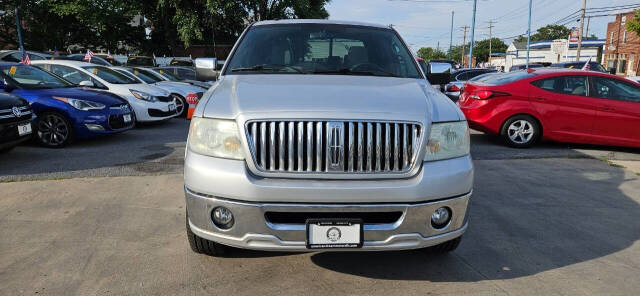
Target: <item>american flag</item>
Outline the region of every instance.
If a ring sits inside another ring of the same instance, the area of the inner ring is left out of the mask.
[[[581,70],[589,71],[590,69],[591,56],[589,59],[582,68]]]
[[[29,56],[25,50],[23,48],[22,50],[22,58],[20,62],[22,64],[27,65],[31,65],[31,62]]]
[[[111,55],[109,50],[108,50],[106,58],[109,59],[113,59],[113,56]]]
[[[90,62],[92,57],[94,56],[94,53],[90,50],[88,49],[86,54],[85,55],[83,60],[87,62]]]

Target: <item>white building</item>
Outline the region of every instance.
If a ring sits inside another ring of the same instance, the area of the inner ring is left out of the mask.
[[[570,42],[568,47],[562,54],[558,54],[552,50],[551,45],[553,41],[543,41],[531,42],[530,47],[530,63],[553,63],[575,61],[577,54],[577,42]],[[508,71],[513,66],[526,64],[527,47],[526,42],[512,42],[507,49],[505,60],[505,70]],[[596,40],[583,40],[582,44],[580,60],[586,62],[590,57],[592,61],[597,61],[602,54],[605,40],[600,39]]]

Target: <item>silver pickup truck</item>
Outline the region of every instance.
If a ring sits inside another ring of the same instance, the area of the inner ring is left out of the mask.
[[[446,253],[455,249],[467,227],[468,207],[473,185],[473,166],[469,151],[469,134],[464,115],[447,97],[430,86],[415,59],[397,32],[391,27],[371,24],[318,20],[282,20],[257,22],[249,26],[239,38],[222,70],[218,81],[205,93],[196,110],[190,128],[185,158],[184,175],[188,241],[195,252],[216,256],[233,247],[260,250],[287,251],[340,250],[394,250],[426,248]]]

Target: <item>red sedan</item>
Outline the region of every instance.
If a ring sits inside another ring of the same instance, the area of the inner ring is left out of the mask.
[[[563,142],[582,143],[618,146],[640,147],[640,84],[613,75],[590,71],[568,70],[536,69],[533,70],[494,74],[467,83],[457,103],[467,118],[470,127],[489,134],[500,135],[508,145],[521,148],[532,146],[535,142],[541,139]]]

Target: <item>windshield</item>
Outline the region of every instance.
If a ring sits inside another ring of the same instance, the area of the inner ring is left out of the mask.
[[[288,24],[284,25],[264,25],[252,27],[246,34],[233,55],[224,74],[327,74],[383,76],[410,78],[421,78],[414,59],[405,46],[394,31],[389,29],[359,26],[328,24]]]
[[[130,73],[131,72],[137,77],[150,84],[161,81],[163,80],[159,78],[152,74],[148,71],[137,69],[130,69]]]
[[[127,65],[140,66],[155,66],[154,59],[150,57],[129,57],[127,61]]]
[[[189,60],[179,60],[175,59],[171,61],[170,65],[173,66],[186,66],[193,67],[193,61]]]
[[[91,73],[97,76],[109,83],[116,84],[135,84],[140,83],[134,79],[116,71],[106,67],[98,66],[86,66],[82,68],[86,70]]]
[[[27,89],[47,89],[69,87],[75,86],[67,81],[41,69],[35,67],[23,65],[5,65],[0,67],[0,71],[20,87]]]
[[[165,70],[161,69],[158,69],[155,71],[164,77],[171,81],[178,81],[181,79],[176,76],[172,74]]]

